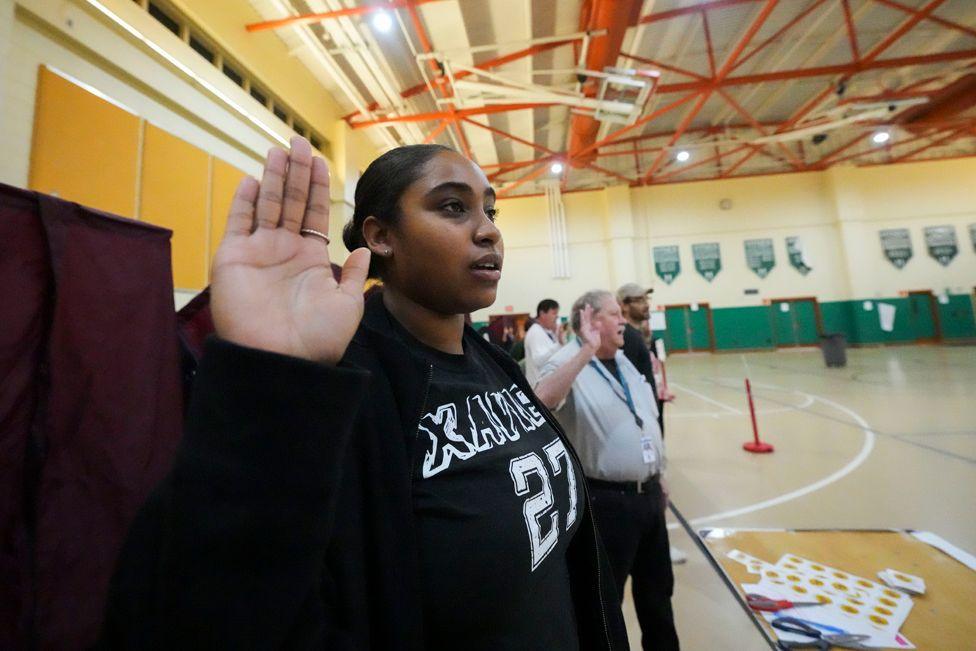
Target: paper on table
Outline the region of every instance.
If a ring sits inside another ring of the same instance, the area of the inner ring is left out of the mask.
[[[903,572],[890,568],[878,572],[878,576],[883,582],[889,586],[903,591],[912,594],[920,595],[925,593],[926,589],[925,581],[920,577]]]
[[[726,555],[746,566],[751,573],[761,575],[758,583],[742,586],[743,590],[777,598],[785,598],[795,601],[820,601],[823,606],[784,610],[766,617],[769,622],[777,616],[792,616],[813,621],[851,633],[869,635],[868,645],[887,648],[906,649],[915,647],[898,631],[913,606],[911,597],[872,581],[792,554],[785,554],[775,566],[737,550],[732,550]],[[783,634],[783,639],[802,640],[802,636],[787,637]]]

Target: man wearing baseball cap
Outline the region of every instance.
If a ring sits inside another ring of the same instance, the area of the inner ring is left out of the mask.
[[[641,328],[650,318],[650,297],[654,291],[653,287],[646,288],[636,283],[627,283],[618,288],[616,297],[627,323],[625,327],[623,352],[645,378],[650,385],[658,407],[658,421],[663,439],[664,433],[663,407],[665,402],[670,402],[674,396],[668,392],[664,386],[658,389],[655,377],[655,370],[661,364],[657,357],[652,333],[650,349],[645,343]],[[688,556],[681,550],[673,546],[669,549],[672,563],[684,563]]]

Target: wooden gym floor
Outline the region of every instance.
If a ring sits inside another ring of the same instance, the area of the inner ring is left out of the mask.
[[[678,399],[665,409],[671,500],[697,530],[706,526],[773,528],[912,528],[932,531],[970,553],[976,553],[976,518],[972,517],[976,487],[976,346],[930,346],[849,349],[847,368],[827,369],[817,349],[737,354],[699,354],[671,356],[667,362],[668,381]],[[671,542],[689,555],[687,564],[675,566],[675,617],[684,650],[768,648],[697,547],[672,516]],[[743,379],[747,371],[753,384],[761,437],[775,446],[774,454],[754,455],[741,450],[751,433]],[[640,649],[640,635],[628,587],[624,606],[633,649]]]

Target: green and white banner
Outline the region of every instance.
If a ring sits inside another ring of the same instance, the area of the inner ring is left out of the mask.
[[[680,263],[679,247],[675,245],[669,245],[665,246],[657,246],[653,247],[653,257],[656,274],[667,284],[671,284],[680,272],[681,268]]]
[[[790,264],[803,275],[807,274],[812,270],[805,252],[801,238],[797,235],[792,237],[786,237],[786,245]]]
[[[944,266],[948,266],[957,254],[958,250],[955,228],[949,224],[945,226],[936,226],[924,228],[924,235],[926,243],[930,256],[935,259]]]
[[[879,232],[880,239],[884,254],[889,261],[895,266],[900,269],[904,267],[913,255],[909,230],[904,228],[898,228],[896,229],[884,229]]]
[[[719,243],[701,243],[692,245],[692,250],[695,267],[698,272],[709,282],[718,274],[721,269],[721,262],[720,247]]]
[[[772,238],[755,239],[745,240],[745,251],[747,266],[761,278],[765,278],[775,265],[775,256]]]

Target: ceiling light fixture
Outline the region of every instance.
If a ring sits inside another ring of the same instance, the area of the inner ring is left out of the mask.
[[[690,152],[686,150],[682,150],[677,153],[676,158],[677,162],[685,162],[689,160],[691,156]]]
[[[886,143],[891,137],[889,132],[885,131],[880,131],[875,133],[872,137],[872,141],[876,144],[880,145]]]
[[[561,174],[564,168],[562,163],[556,162],[551,165],[551,172],[556,175]]]
[[[393,28],[393,21],[388,12],[380,10],[374,13],[371,21],[374,28],[381,33],[387,33]]]

